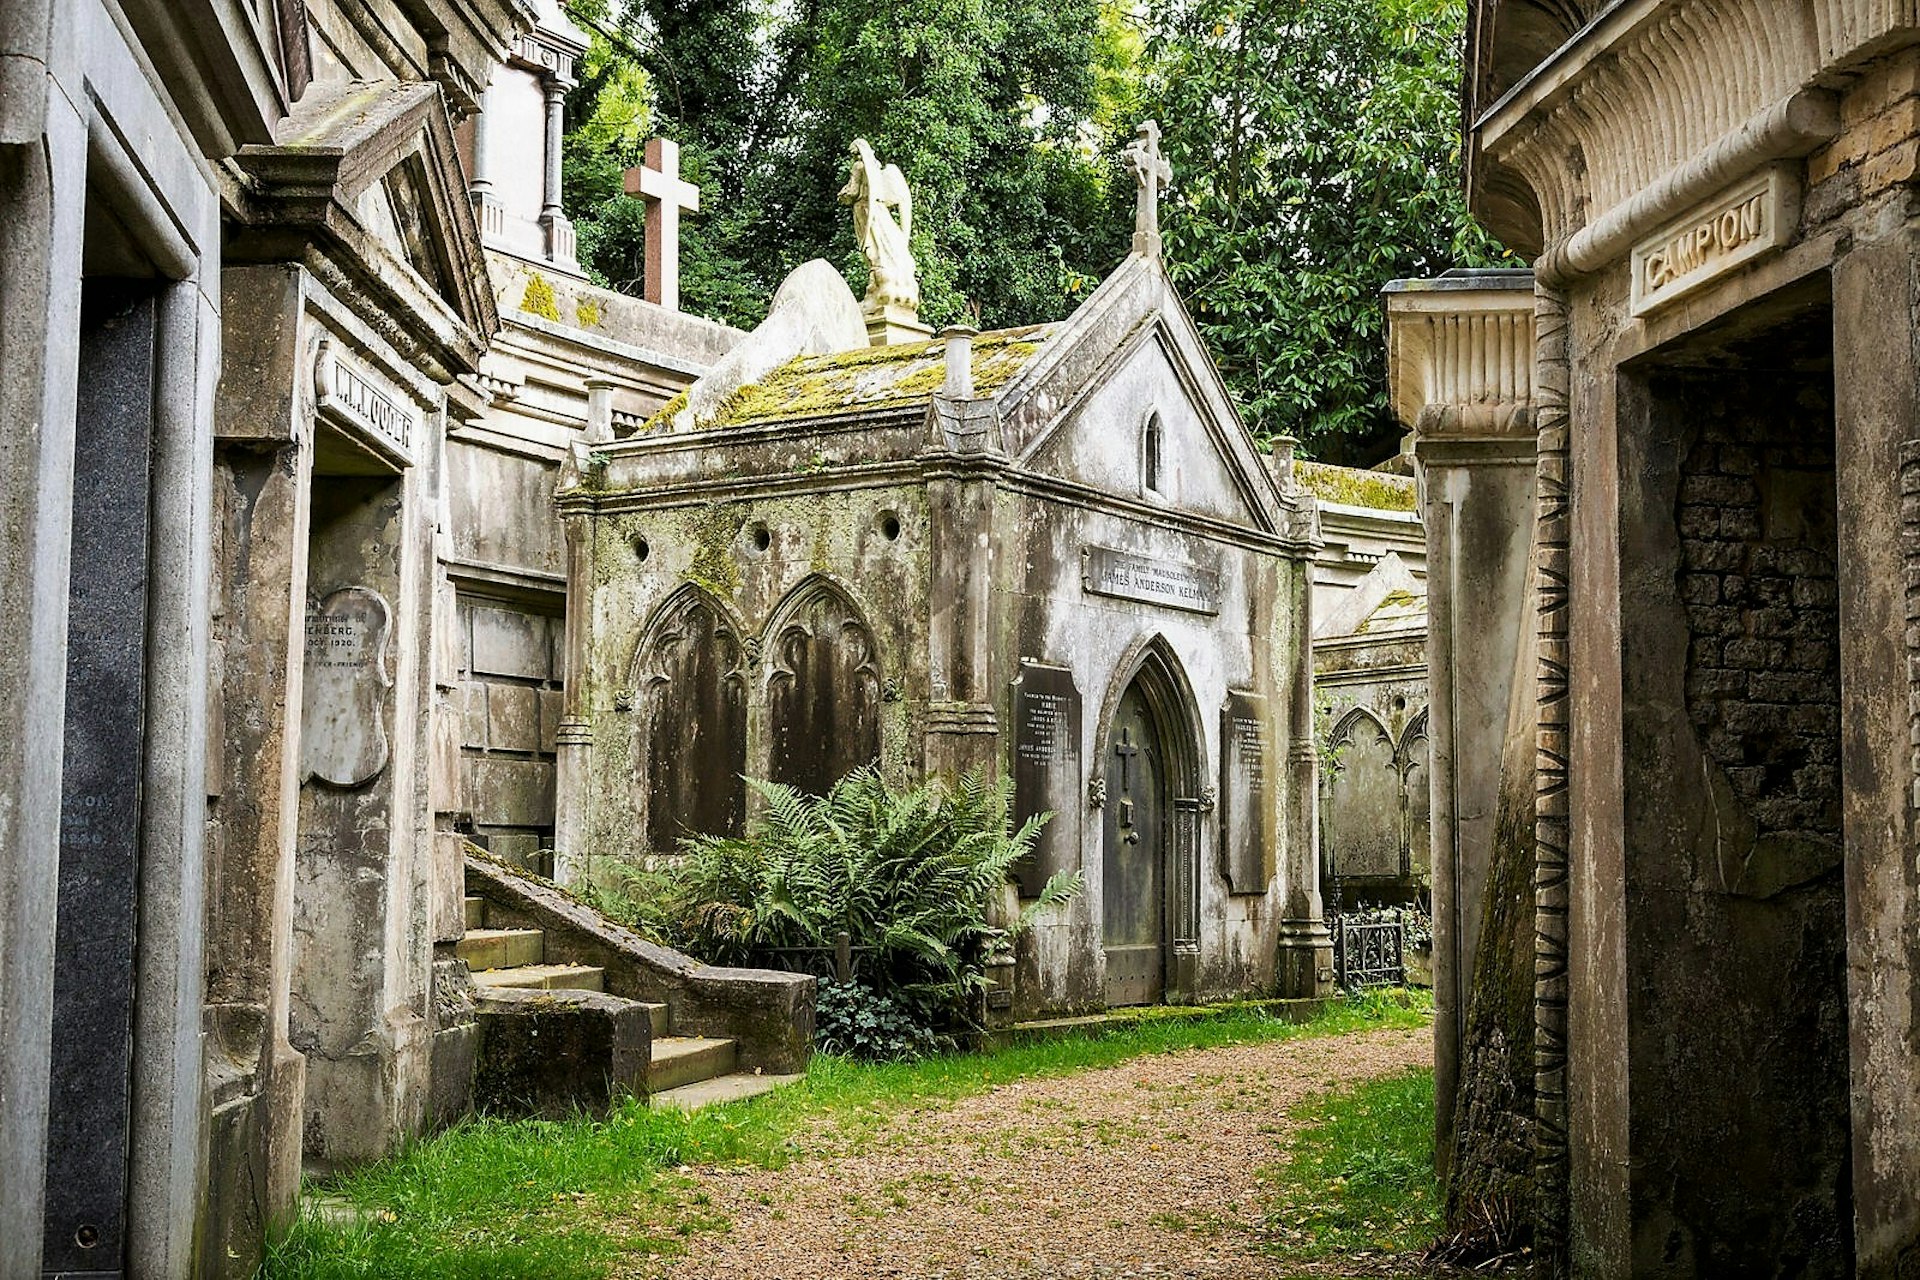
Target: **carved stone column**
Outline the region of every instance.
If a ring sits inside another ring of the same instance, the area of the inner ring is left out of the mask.
[[[1444,1170],[1452,1152],[1453,1119],[1485,897],[1499,842],[1508,834],[1531,837],[1533,672],[1529,600],[1530,559],[1534,526],[1535,442],[1531,413],[1534,313],[1533,275],[1527,271],[1452,272],[1434,280],[1394,282],[1387,287],[1390,386],[1396,415],[1414,433],[1429,554],[1428,663],[1431,689],[1432,873],[1439,1160]],[[1503,794],[1511,814],[1501,822]]]

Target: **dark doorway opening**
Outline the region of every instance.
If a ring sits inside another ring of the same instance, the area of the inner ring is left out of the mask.
[[[1838,614],[1832,316],[1826,280],[1748,306],[1733,320],[1623,370],[1619,396],[1622,663],[1633,1258],[1634,1275],[1846,1276],[1852,1269]]]

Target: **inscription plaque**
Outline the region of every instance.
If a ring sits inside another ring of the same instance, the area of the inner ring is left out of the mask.
[[[1088,592],[1209,614],[1219,613],[1219,572],[1179,562],[1094,545],[1083,550],[1083,586]]]
[[[416,416],[397,394],[392,394],[378,383],[372,373],[347,357],[330,342],[321,343],[315,366],[316,409],[333,421],[348,428],[405,464],[411,462]]]
[[[1221,870],[1232,894],[1264,893],[1269,879],[1267,855],[1276,838],[1276,819],[1269,779],[1272,750],[1266,698],[1256,695],[1230,691],[1222,714],[1221,847]]]
[[[302,748],[303,776],[341,787],[356,787],[372,781],[385,769],[390,751],[384,698],[391,681],[387,666],[387,649],[391,626],[391,607],[378,592],[357,585],[334,590],[309,610],[306,625]]]
[[[1665,226],[1659,232],[1634,247],[1631,254],[1630,315],[1638,318],[1666,305],[1766,253],[1787,244],[1798,218],[1796,184],[1777,168],[1746,181]]]
[[[1024,661],[1012,685],[1014,731],[1012,739],[1015,828],[1037,814],[1051,812],[1056,816],[1043,828],[1033,853],[1016,865],[1015,874],[1022,897],[1036,897],[1051,874],[1078,865],[1078,820],[1081,804],[1081,699],[1069,668]]]

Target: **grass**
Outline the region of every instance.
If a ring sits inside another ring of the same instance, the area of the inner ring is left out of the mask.
[[[1409,1252],[1430,1245],[1439,1230],[1440,1202],[1433,1164],[1434,1090],[1432,1070],[1421,1069],[1369,1082],[1313,1101],[1295,1116],[1302,1123],[1290,1140],[1287,1159],[1262,1173],[1272,1192],[1265,1215],[1266,1249],[1287,1260],[1356,1259]]]
[[[685,1166],[734,1164],[778,1168],[801,1151],[800,1139],[826,1128],[836,1149],[857,1149],[899,1110],[980,1092],[1010,1081],[1104,1067],[1147,1054],[1422,1024],[1431,1017],[1428,998],[1376,993],[1332,1005],[1309,1023],[1292,1024],[1251,1008],[1204,1020],[1151,1019],[1103,1035],[1052,1040],[981,1053],[943,1055],[912,1063],[872,1065],[816,1054],[803,1083],[769,1096],[692,1113],[656,1112],[631,1101],[604,1120],[528,1121],[472,1120],[413,1145],[398,1156],[311,1190],[295,1223],[271,1252],[262,1275],[268,1280],[334,1280],[346,1277],[525,1277],[531,1280],[602,1278],[621,1257],[678,1252],[685,1235],[725,1225],[683,1196]]]

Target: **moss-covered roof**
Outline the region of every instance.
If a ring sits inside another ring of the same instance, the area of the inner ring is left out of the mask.
[[[842,353],[794,357],[756,382],[739,387],[711,414],[694,423],[696,431],[904,406],[928,400],[945,383],[945,340],[866,348]],[[1032,362],[1058,325],[1043,325],[984,333],[973,338],[972,361],[975,395],[989,395],[1006,385]],[[684,393],[649,417],[642,430],[654,430],[685,406]]]
[[[1426,622],[1427,608],[1427,597],[1424,589],[1412,590],[1398,589],[1389,593],[1381,602],[1355,629],[1355,634],[1389,633],[1410,630],[1423,630]]]
[[[1294,465],[1301,483],[1321,501],[1390,511],[1411,512],[1417,510],[1417,485],[1412,477],[1301,460]]]

